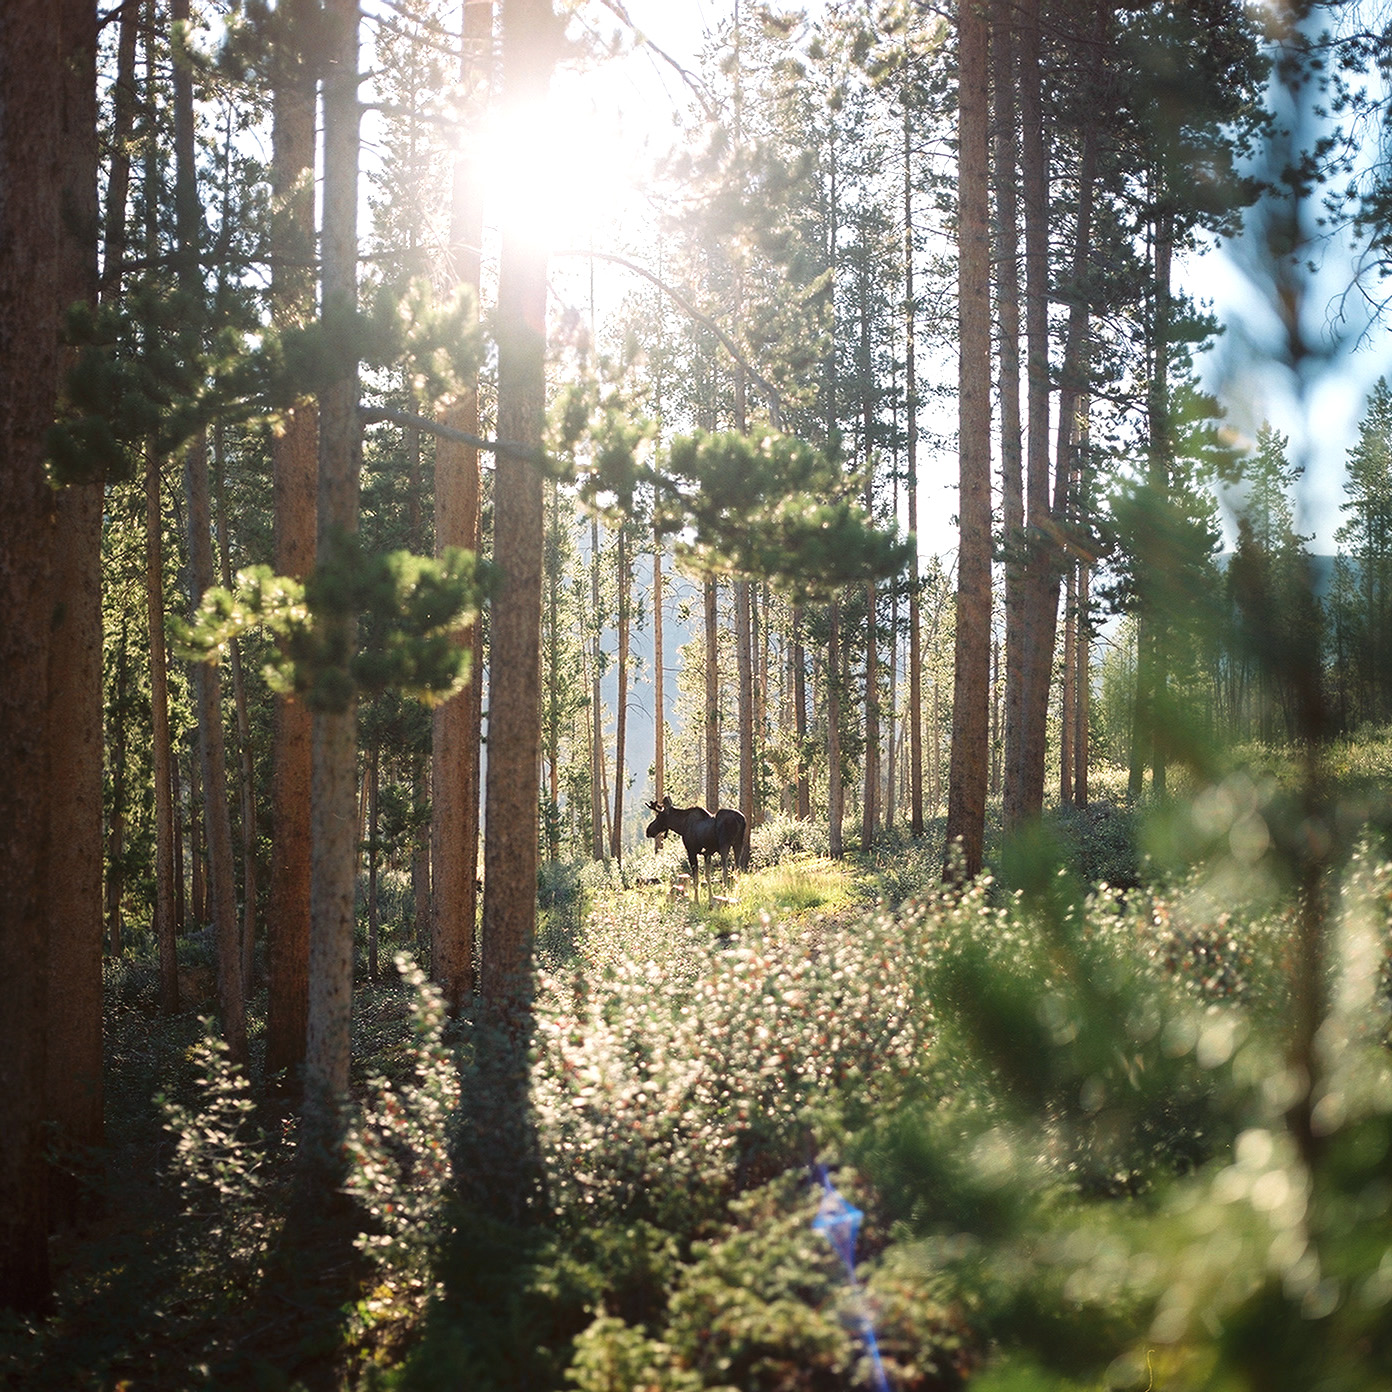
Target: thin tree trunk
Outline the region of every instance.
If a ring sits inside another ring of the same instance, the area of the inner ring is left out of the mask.
[[[912,152],[910,107],[906,97],[904,104],[904,151],[906,436],[909,531],[916,538],[909,594],[909,688],[910,832],[915,839],[924,835],[922,713],[922,654],[920,600],[920,571],[917,548],[917,532],[919,524],[917,456],[918,436],[918,402],[916,368],[916,307],[914,277],[914,231],[912,189]]]
[[[122,904],[125,878],[123,865],[126,816],[126,713],[129,669],[127,619],[123,611],[115,660],[116,681],[113,705],[114,718],[107,742],[107,761],[110,769],[112,795],[107,837],[106,932],[113,956],[121,956],[122,932]]]
[[[839,859],[843,854],[844,789],[843,785],[841,745],[841,680],[840,601],[834,597],[830,604],[827,661],[828,778],[829,855]]]
[[[663,584],[660,539],[655,539],[653,554],[654,671],[654,767],[655,783],[654,800],[660,805],[665,795],[665,723]],[[659,846],[666,837],[660,835],[657,839]]]
[[[602,627],[599,567],[599,526],[597,518],[592,518],[590,568],[592,621],[594,626],[591,679],[591,793],[593,852],[594,860],[605,859],[607,803],[601,686],[602,652]]]
[[[794,675],[793,679],[794,727],[797,754],[796,773],[796,815],[799,820],[806,821],[811,819],[810,781],[807,760],[807,737],[806,655],[802,640],[804,612],[799,604],[794,610],[793,623],[794,634],[793,653]]]
[[[1023,818],[1025,700],[1024,688],[1027,600],[1027,543],[1025,523],[1021,417],[1020,290],[1017,76],[1014,6],[1007,0],[992,0],[992,49],[994,144],[993,180],[995,192],[997,240],[996,300],[998,327],[998,375],[1000,403],[1002,533],[1004,540],[1005,707],[1003,769],[1003,820],[1008,829],[1017,826]]]
[[[380,746],[374,746],[369,757],[368,776],[368,801],[369,805],[367,846],[368,864],[367,910],[368,920],[368,979],[376,985],[379,978],[378,948],[380,923],[378,885],[378,869],[380,853],[379,830]]]
[[[1060,715],[1060,770],[1059,797],[1061,806],[1068,807],[1073,805],[1074,736],[1076,725],[1076,667],[1078,634],[1077,601],[1078,568],[1076,563],[1069,567],[1065,583],[1065,617],[1064,621],[1062,685]]]
[[[151,678],[152,762],[155,814],[155,897],[153,907],[153,928],[159,953],[160,1009],[169,1015],[178,1010],[176,868],[176,832],[174,814],[173,762],[169,712],[167,659],[164,629],[164,604],[159,457],[152,443],[147,445],[145,467],[146,519],[146,589]]]
[[[255,958],[254,954],[258,899],[258,824],[255,799],[255,772],[248,703],[240,656],[240,644],[234,639],[229,644],[229,664],[236,720],[243,873],[243,907],[241,933],[242,977],[245,993],[250,994],[254,989]],[[215,427],[214,444],[216,487],[217,529],[221,543],[220,558],[221,583],[227,590],[232,588],[231,550],[226,508],[223,438],[223,427],[220,421]]]
[[[627,547],[626,524],[621,524],[617,536],[618,582],[618,603],[617,607],[618,649],[614,799],[610,846],[613,858],[620,863],[622,858],[622,825],[625,770],[628,687],[630,580]]]
[[[704,725],[705,747],[705,799],[707,808],[714,812],[719,805],[720,767],[720,718],[718,675],[718,641],[716,580],[711,576],[706,576],[703,587],[705,635],[705,704]]]
[[[746,817],[744,849],[748,848],[749,838],[755,815],[754,746],[754,703],[752,647],[752,621],[750,583],[746,578],[734,581],[736,658],[738,690],[739,757],[739,809]]]
[[[219,1011],[231,1061],[244,1065],[247,1060],[246,1021],[221,708],[221,680],[217,665],[202,661],[195,671],[196,706],[204,799],[204,824],[208,840],[210,905],[216,949]],[[175,131],[177,237],[181,288],[196,302],[203,297],[199,259],[199,213],[191,74],[184,64],[175,63],[173,80]],[[216,583],[212,536],[212,510],[206,432],[200,430],[186,446],[184,457],[187,520],[194,603]],[[172,0],[171,24],[188,23],[188,0]]]
[[[1025,221],[1027,380],[1027,478],[1026,625],[1024,639],[1024,685],[1019,812],[1020,819],[1034,819],[1042,812],[1046,757],[1047,711],[1054,666],[1060,560],[1051,495],[1050,453],[1049,284],[1049,221],[1048,154],[1042,105],[1040,0],[1024,0],[1021,25],[1020,75],[1022,144],[1022,180]]]

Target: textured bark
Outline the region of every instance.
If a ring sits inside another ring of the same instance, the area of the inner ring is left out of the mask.
[[[1007,826],[1016,826],[1021,818],[1024,728],[1024,661],[1026,606],[1026,550],[1021,405],[1021,331],[1018,199],[1017,61],[1013,25],[1014,7],[1010,0],[992,0],[993,41],[992,48],[994,155],[992,174],[996,211],[996,298],[1001,456],[1001,510],[1005,557],[1003,566],[1005,646],[1003,818]]]
[[[960,867],[949,863],[948,874],[975,877],[982,867],[986,800],[991,607],[990,362],[989,245],[987,222],[989,158],[987,96],[989,28],[982,10],[969,3],[959,11],[959,503],[960,535],[958,569],[952,747],[950,756],[947,843],[961,848]]]
[[[308,1018],[304,1070],[304,1115],[311,1169],[326,1165],[336,1174],[347,1108],[353,978],[354,886],[357,851],[357,775],[356,702],[350,693],[343,709],[316,711],[313,723],[312,832]],[[331,341],[345,333],[357,306],[357,213],[359,136],[357,0],[336,0],[324,10],[328,29],[324,86],[324,170],[321,251],[322,317]],[[361,442],[358,414],[358,364],[354,358],[338,364],[338,376],[320,392],[317,497],[317,543],[320,566],[332,568],[346,564],[346,550],[357,529]],[[329,643],[348,662],[356,645],[355,623],[349,616],[323,621]]]
[[[271,804],[272,841],[266,934],[267,993],[266,1074],[283,1073],[296,1088],[305,1053],[308,1006],[311,856],[312,715],[298,698],[276,696],[274,707]],[[279,62],[274,78],[272,148],[272,315],[277,328],[289,330],[314,316],[313,239],[316,77],[293,34],[308,10],[308,0],[282,0],[281,13],[290,25],[277,50]],[[316,406],[302,402],[287,413],[272,446],[275,569],[280,574],[306,579],[314,567],[318,444]]]
[[[59,113],[53,94],[61,86],[62,12],[46,0],[12,0],[0,8],[0,241],[6,252],[0,260],[0,483],[5,501],[0,513],[0,637],[0,764],[6,774],[0,781],[0,1307],[38,1315],[48,1309],[52,1295],[48,1248],[48,1176],[43,1152],[49,961],[46,948],[50,793],[45,725],[52,632],[53,509],[44,469],[44,433],[53,416],[59,366],[56,307],[59,291],[56,260],[60,234]]]
[[[498,451],[495,489],[495,555],[502,570],[501,588],[493,603],[486,801],[483,990],[491,1009],[519,1042],[527,1029],[536,911],[540,720],[540,613],[543,548],[543,504],[541,471],[523,453],[541,445],[545,412],[546,249],[534,240],[532,229],[513,226],[504,228],[499,275],[498,334],[498,436],[522,449]],[[558,34],[549,0],[504,0],[503,99],[506,110],[542,100],[549,84]]]
[[[431,971],[452,1012],[473,988],[475,975],[483,666],[478,651],[481,630],[475,622],[461,628],[456,641],[474,653],[466,688],[433,712],[431,861],[432,881]],[[456,546],[478,553],[481,546],[479,453],[473,447],[440,438],[435,447],[436,551]],[[450,269],[455,282],[479,295],[482,230],[482,197],[472,158],[475,136],[465,131],[453,169]],[[464,0],[461,22],[460,79],[474,112],[480,112],[490,84],[492,3]],[[472,380],[445,412],[445,423],[470,434],[480,434],[477,382]]]

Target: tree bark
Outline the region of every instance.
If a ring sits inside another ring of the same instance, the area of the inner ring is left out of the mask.
[[[661,557],[661,542],[659,538],[654,541],[653,558],[654,665],[654,777],[655,781],[654,800],[660,804],[665,794],[665,709],[664,674],[663,584]],[[664,839],[660,835],[658,845]]]
[[[1013,25],[1015,10],[1009,0],[992,0],[993,31],[991,57],[993,81],[994,161],[992,173],[995,192],[997,240],[996,298],[1000,410],[1002,535],[1004,543],[1005,708],[1003,770],[1003,820],[1011,828],[1022,820],[1024,737],[1024,687],[1027,580],[1021,404],[1021,339],[1018,165],[1019,157],[1016,42]]]
[[[536,464],[516,451],[499,451],[495,481],[495,555],[502,571],[501,588],[493,604],[486,805],[483,989],[491,1011],[520,1043],[528,1028],[537,883],[540,716],[540,615],[543,538],[542,479]],[[532,451],[541,445],[545,412],[546,251],[530,228],[513,225],[503,228],[498,305],[498,426],[500,438]],[[557,25],[549,0],[504,0],[503,97],[505,108],[513,117],[544,100],[554,62]],[[519,177],[538,178],[534,166],[517,171]]]
[[[483,671],[479,649],[481,630],[476,621],[462,627],[456,641],[474,652],[466,688],[436,709],[432,718],[432,974],[454,1013],[475,984]],[[481,279],[482,197],[473,154],[491,81],[492,4],[485,0],[462,0],[460,80],[470,103],[471,127],[462,133],[453,170],[450,259],[452,279],[478,297]],[[478,451],[470,446],[441,438],[435,448],[436,554],[454,545],[477,553],[481,550],[481,477]],[[479,434],[478,382],[475,375],[445,413],[445,423],[472,435]]]
[[[0,671],[0,765],[6,772],[0,783],[0,1306],[29,1316],[46,1313],[53,1297],[48,1247],[49,1197],[45,1144],[48,994],[49,854],[52,783],[45,729],[52,632],[53,503],[45,472],[44,433],[53,419],[60,368],[57,315],[62,205],[59,154],[62,120],[54,94],[62,88],[63,12],[44,0],[13,0],[0,8],[0,187],[7,191],[0,206],[0,442],[0,480],[6,504],[0,510]]]
[[[905,334],[906,402],[906,450],[909,529],[916,539],[909,595],[909,767],[910,832],[915,839],[924,835],[922,712],[922,649],[920,599],[920,572],[917,550],[917,532],[919,524],[917,458],[918,434],[918,402],[916,368],[916,307],[914,277],[911,114],[907,97],[904,106]]]
[[[717,593],[715,577],[707,576],[703,585],[705,646],[705,697],[704,722],[706,787],[705,792],[706,807],[713,812],[718,808],[720,796],[720,718],[718,671],[719,635],[717,621]]]
[[[631,583],[627,547],[626,523],[620,525],[617,537],[617,569],[618,573],[617,622],[618,632],[615,775],[610,851],[616,862],[622,859],[622,825],[625,770],[628,687],[630,587]]]
[[[340,1167],[340,1143],[346,1123],[353,982],[354,885],[357,856],[357,753],[355,696],[348,688],[342,708],[315,711],[313,725],[311,907],[307,1033],[304,1072],[304,1117],[309,1168],[332,1178]],[[358,0],[334,0],[324,8],[327,32],[323,103],[324,167],[321,262],[323,324],[330,343],[352,344],[357,303],[357,212],[359,139]],[[320,392],[317,497],[318,564],[331,572],[351,565],[351,546],[357,532],[361,441],[358,413],[358,364],[355,351],[341,349],[334,378]],[[320,617],[330,649],[346,669],[356,645],[355,622],[350,614]]]
[[[958,569],[952,749],[950,757],[947,838],[948,849],[960,848],[960,865],[948,860],[948,877],[974,878],[982,870],[986,802],[991,610],[990,368],[989,241],[987,227],[989,144],[987,102],[990,25],[978,6],[967,4],[959,11],[959,503],[960,535]]]

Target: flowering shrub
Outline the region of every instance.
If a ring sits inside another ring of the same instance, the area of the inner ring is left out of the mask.
[[[781,940],[769,924],[748,929],[739,944],[701,956],[689,936],[672,935],[659,954],[607,957],[598,977],[567,991],[563,982],[546,983],[538,1011],[534,1098],[550,1198],[558,1217],[573,1225],[620,1217],[650,1219],[679,1232],[699,1233],[720,1215],[729,1196],[809,1160],[851,1115],[889,1104],[908,1085],[926,1040],[927,1017],[904,965],[915,953],[904,925],[882,915],[809,942]]]

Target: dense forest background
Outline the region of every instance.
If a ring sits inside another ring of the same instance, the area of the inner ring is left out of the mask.
[[[806,12],[737,0],[686,54],[656,44],[617,0],[116,0],[8,0],[0,17],[0,604],[0,1364],[10,1385],[658,1387],[1289,1387],[1392,1386],[1388,1205],[1386,745],[1392,718],[1392,384],[1373,386],[1342,462],[1337,528],[1308,530],[1313,487],[1333,492],[1321,390],[1385,356],[1390,30],[1377,5],[836,1]],[[679,845],[643,835],[662,799],[745,814],[744,875],[702,895]],[[1195,290],[1216,260],[1244,310],[1222,316]]]

